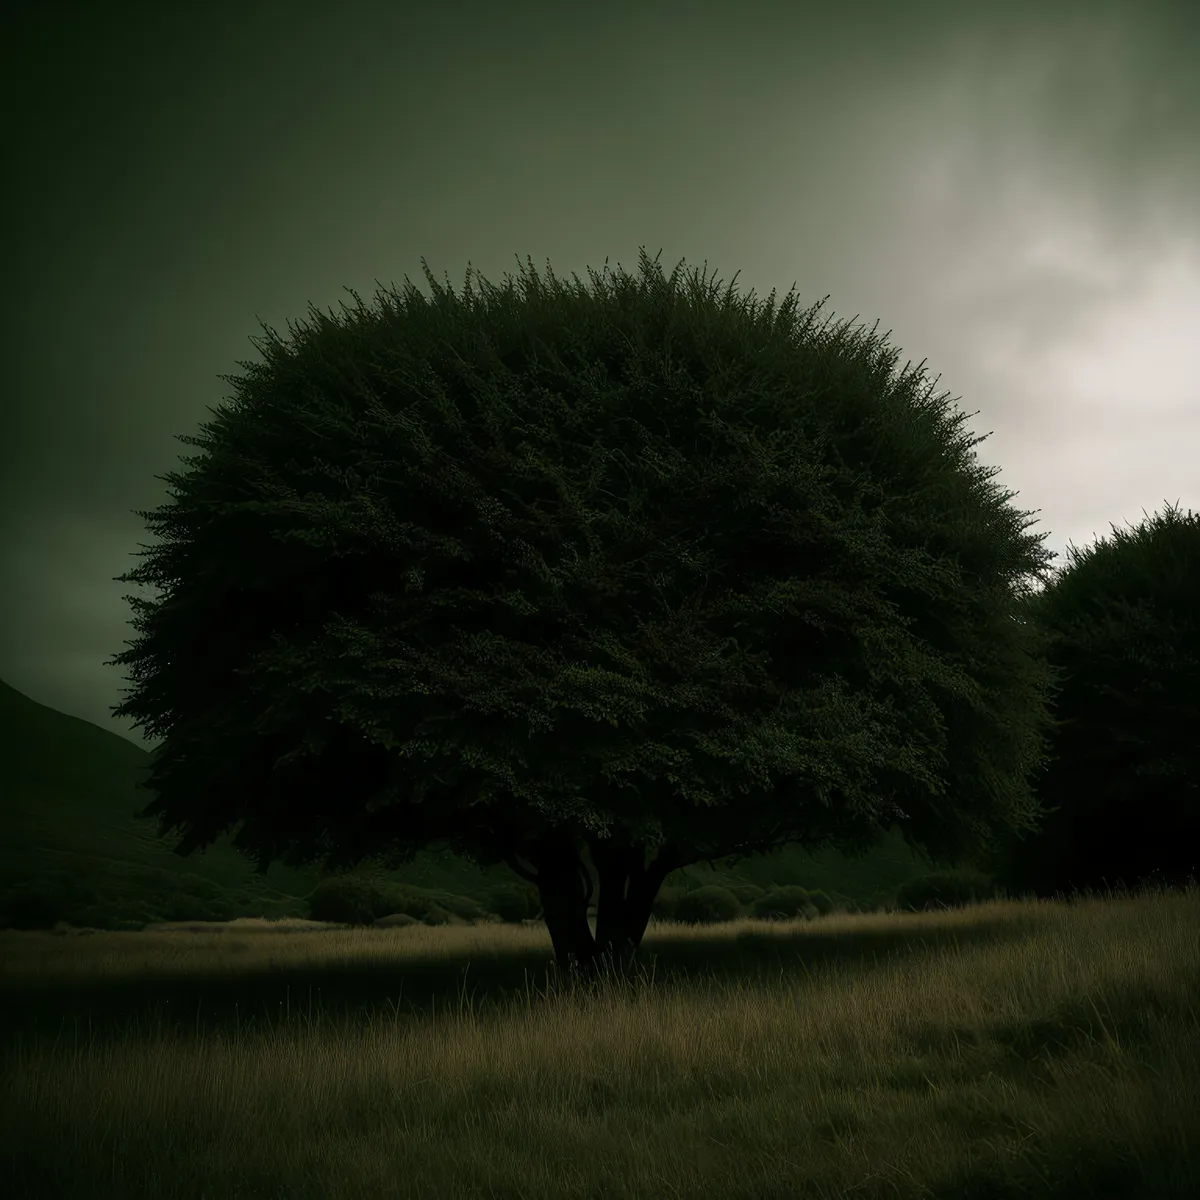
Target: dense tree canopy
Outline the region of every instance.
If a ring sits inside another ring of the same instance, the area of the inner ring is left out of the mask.
[[[185,854],[229,831],[254,861],[348,865],[373,855],[395,865],[435,841],[478,862],[504,861],[537,885],[560,962],[639,945],[661,879],[675,867],[789,844],[863,851],[894,823],[940,859],[959,859],[1039,821],[1032,781],[1044,765],[1055,685],[1036,625],[1013,617],[1052,556],[974,457],[962,421],[873,334],[812,325],[818,305],[798,316],[794,295],[760,304],[676,269],[668,279],[642,252],[640,277],[591,273],[593,290],[522,270],[523,286],[441,289],[425,267],[431,298],[412,287],[295,329],[290,343],[271,335],[200,439],[188,473],[166,475],[175,498],[146,518],[162,539],[124,580],[157,586],[157,600],[132,599],[139,639],[113,661],[129,667],[130,697],[116,709],[162,740],[148,783],[163,833],[180,830]],[[579,857],[586,844],[598,876],[596,939],[586,923],[593,883]]]
[[[1056,718],[1049,765],[1036,790],[1049,814],[1038,831],[1002,839],[1002,852],[982,861],[1009,890],[1044,895],[1153,883],[1178,884],[1200,875],[1200,517],[1169,509],[1127,534],[1120,530],[1081,553],[1069,548],[1073,562],[1027,603],[1028,619],[1040,623],[1046,636],[1044,650],[1062,685],[1052,707]]]

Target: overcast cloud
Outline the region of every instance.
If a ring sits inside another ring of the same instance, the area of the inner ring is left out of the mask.
[[[830,293],[822,315],[888,331],[901,365],[922,360],[985,440],[976,451],[1060,555],[1172,505],[1200,511],[1200,5],[1193,3],[759,3],[461,3],[180,3],[159,5],[31,4],[6,39],[9,278],[10,381],[0,414],[0,679],[31,697],[141,741],[140,732],[109,715],[128,683],[107,660],[134,636],[120,575],[152,536],[136,514],[168,499],[162,476],[194,449],[178,443],[231,394],[218,376],[259,355],[246,339],[321,309],[409,278],[427,293],[419,258],[460,289],[468,261],[496,284],[528,255],[561,278],[618,263],[634,274],[641,245],[669,271],[682,258],[760,297],[795,286],[802,309]]]

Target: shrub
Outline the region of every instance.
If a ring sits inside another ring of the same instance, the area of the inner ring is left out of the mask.
[[[163,872],[163,885],[173,890],[195,897],[209,899],[223,894],[222,888],[212,881],[195,873],[187,872],[176,875]]]
[[[834,911],[834,901],[823,890],[817,889],[808,893],[808,898],[810,903],[817,911],[819,915],[823,916],[828,915]]]
[[[727,888],[737,899],[741,905],[746,906],[751,905],[756,899],[764,894],[766,889],[754,884],[737,884]]]
[[[470,921],[487,917],[487,910],[474,898],[438,890],[385,883],[377,886],[380,894],[384,899],[386,913],[406,912],[421,920],[425,919],[431,910],[436,908],[446,915],[452,914],[465,920]],[[377,908],[377,915],[382,915]]]
[[[422,923],[408,913],[395,913],[376,919],[374,923],[376,927],[389,928],[403,928]]]
[[[191,920],[212,921],[224,921],[232,919],[238,915],[234,905],[221,894],[199,895],[192,891],[167,895],[156,904],[159,919],[166,921],[187,921]]]
[[[756,918],[772,920],[786,920],[801,916],[811,917],[817,915],[818,909],[812,904],[809,894],[805,888],[797,885],[787,885],[771,889],[753,903],[752,912]]]
[[[803,886],[803,881],[808,875],[808,871],[803,860],[781,857],[777,859],[772,859],[769,872],[770,876],[770,886],[765,890],[794,886]]]
[[[670,920],[674,919],[676,904],[685,893],[684,889],[677,887],[662,887],[652,903],[651,908],[651,914],[660,920]]]
[[[344,924],[370,925],[379,917],[405,913],[427,924],[446,924],[452,915],[469,921],[484,918],[488,912],[476,901],[468,897],[397,884],[383,877],[350,873],[321,881],[308,900],[308,919]]]
[[[508,923],[518,923],[523,920],[535,918],[540,910],[540,898],[536,888],[526,884],[511,883],[496,886],[487,893],[486,906],[488,911],[495,914]]]
[[[678,899],[674,909],[674,920],[694,924],[713,924],[736,919],[741,914],[741,906],[735,895],[727,888],[717,885],[708,885],[689,891]]]
[[[31,883],[12,892],[0,905],[7,920],[8,926],[19,930],[40,930],[51,929],[59,920],[70,920],[69,903],[57,888],[38,883]]]
[[[199,919],[205,921],[223,922],[233,920],[242,915],[237,906],[224,897],[215,897],[202,904]]]
[[[906,882],[896,892],[896,906],[903,911],[926,911],[931,909],[959,907],[975,901],[995,898],[994,883],[985,875],[975,870],[959,869],[931,873]]]
[[[321,880],[309,898],[309,920],[356,925],[371,925],[376,917],[392,911],[376,885],[360,876],[345,875]]]
[[[373,885],[375,899],[373,903],[375,915],[379,916],[400,913],[407,913],[417,918],[423,915],[428,902],[421,899],[422,893],[418,890],[411,890],[405,886],[380,880],[374,880]]]

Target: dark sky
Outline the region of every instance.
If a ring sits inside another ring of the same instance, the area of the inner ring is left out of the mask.
[[[459,290],[468,261],[497,284],[528,255],[563,279],[609,262],[636,274],[639,245],[670,271],[681,257],[760,297],[795,286],[802,308],[831,293],[821,316],[880,328],[905,362],[924,359],[976,434],[995,432],[977,451],[1021,509],[1037,509],[1049,550],[1086,546],[1171,504],[1200,508],[1200,4],[1137,0],[1064,3],[781,2],[429,3],[57,3],[41,0],[6,22],[4,44],[8,387],[0,413],[0,678],[39,701],[141,740],[139,731],[109,715],[128,682],[105,662],[134,636],[120,575],[152,536],[133,509],[153,509],[168,498],[161,476],[194,450],[177,442],[231,395],[218,376],[259,355],[247,339],[321,309],[409,278],[427,293],[419,259]]]

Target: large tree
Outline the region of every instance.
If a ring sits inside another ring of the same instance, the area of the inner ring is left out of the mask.
[[[413,287],[297,327],[288,343],[272,331],[209,425],[186,474],[167,474],[174,501],[143,516],[163,539],[124,580],[158,587],[156,600],[129,597],[140,638],[112,661],[129,667],[130,697],[114,709],[161,739],[146,786],[158,794],[145,809],[186,855],[227,831],[262,870],[274,859],[335,869],[373,858],[398,867],[422,847],[445,845],[476,863],[504,862],[537,885],[559,964],[633,953],[665,874],[680,866],[799,844],[861,853],[896,823],[931,855],[958,859],[1040,819],[1031,781],[1044,763],[1054,685],[1035,625],[1014,620],[1021,598],[1053,557],[977,461],[957,416],[872,333],[812,325],[822,301],[798,316],[794,294],[761,304],[676,269],[667,280],[642,251],[640,278],[592,272],[593,290],[522,270],[522,287],[440,288],[423,262],[432,297]],[[598,885],[595,938],[586,909]]]
[[[1048,814],[1039,830],[1002,839],[1001,850],[981,863],[1008,889],[1042,896],[1152,883],[1178,885],[1200,876],[1200,514],[1183,517],[1169,505],[1163,515],[1148,519],[1128,534],[1113,527],[1114,537],[1081,552],[1069,546],[1070,563],[1042,591],[1027,598],[1025,620],[1039,623],[1045,636],[1044,650],[1061,686],[1052,706],[1055,718],[1050,760],[1036,790]]]

